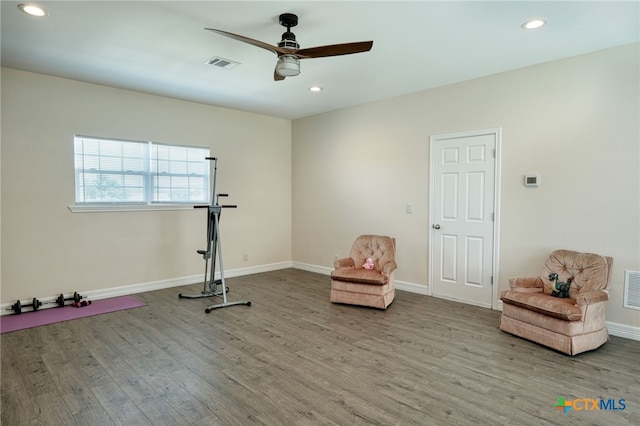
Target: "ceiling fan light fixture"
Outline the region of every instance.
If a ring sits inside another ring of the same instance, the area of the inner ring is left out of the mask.
[[[276,65],[276,73],[281,76],[286,77],[296,76],[300,74],[300,66],[299,61],[297,57],[293,55],[283,55],[280,56]]]

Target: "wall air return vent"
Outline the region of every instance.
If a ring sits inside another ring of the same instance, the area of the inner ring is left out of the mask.
[[[205,63],[211,65],[221,68],[228,69],[234,68],[241,63],[234,61],[220,57],[213,57],[213,58],[206,60]]]
[[[624,307],[634,309],[640,310],[640,271],[631,271],[627,270],[625,273],[624,303]]]

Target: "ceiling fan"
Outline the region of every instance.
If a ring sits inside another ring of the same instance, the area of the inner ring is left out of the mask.
[[[302,49],[301,50],[294,33],[289,30],[298,24],[298,19],[297,15],[290,13],[284,13],[279,16],[279,23],[287,29],[282,35],[282,39],[276,46],[240,35],[217,29],[209,28],[204,29],[233,39],[259,47],[275,53],[278,58],[274,73],[274,80],[277,81],[283,80],[287,77],[299,75],[300,71],[299,60],[304,59],[345,55],[366,52],[372,48],[373,41],[354,42],[350,43],[328,45]]]

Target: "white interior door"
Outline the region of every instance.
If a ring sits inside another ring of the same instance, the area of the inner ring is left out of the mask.
[[[493,302],[494,248],[496,202],[496,156],[499,134],[498,129],[470,133],[435,136],[431,138],[431,180],[430,203],[431,237],[430,245],[431,287],[434,296],[450,299],[481,306],[492,307]]]

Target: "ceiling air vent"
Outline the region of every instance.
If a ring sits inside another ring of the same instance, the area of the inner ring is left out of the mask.
[[[226,69],[230,69],[235,67],[241,63],[220,57],[213,57],[213,58],[206,60],[205,63],[211,65],[222,68]]]

